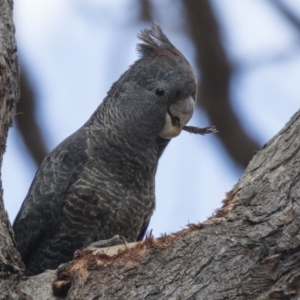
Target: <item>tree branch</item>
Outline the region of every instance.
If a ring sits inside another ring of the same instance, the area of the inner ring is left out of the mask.
[[[9,0],[2,0],[0,3],[0,166],[1,168],[7,137],[8,129],[11,125],[13,116],[14,116],[17,102],[19,97],[19,67],[16,52],[17,48],[14,36],[14,25],[12,21],[12,9],[13,3]],[[14,247],[12,238],[13,234],[7,214],[4,208],[2,184],[0,180],[0,268],[0,299],[9,299],[18,294],[17,287],[18,279],[22,274],[23,265],[19,254]]]
[[[139,1],[138,2],[140,7],[139,18],[141,21],[145,21],[150,22],[152,18],[151,17],[151,4],[149,0],[141,0]]]
[[[230,91],[230,84],[232,76],[232,68],[228,60],[222,44],[218,25],[210,4],[207,0],[198,1],[196,0],[182,1],[185,6],[192,36],[197,50],[197,61],[199,70],[201,70],[201,78],[199,92],[198,104],[205,110],[213,125],[220,131],[218,135],[224,147],[235,163],[244,168],[246,167],[253,155],[253,152],[260,148],[259,144],[252,138],[248,134],[243,128],[240,121],[231,106]]]
[[[89,250],[78,251],[72,265],[58,277],[54,284],[56,291],[68,292],[66,299],[187,299],[195,298],[200,299],[297,299],[300,295],[300,173],[300,110],[281,131],[254,156],[243,176],[224,201],[223,206],[214,216],[202,224],[192,224],[186,229],[175,234],[157,239],[148,238],[145,242],[138,243],[135,247],[126,249],[113,256],[102,254],[94,254]],[[34,280],[41,280],[43,274],[35,276]]]
[[[35,162],[38,168],[48,153],[47,148],[39,125],[36,116],[36,96],[33,89],[28,81],[26,74],[23,69],[21,75],[20,85],[21,89],[21,96],[20,100],[17,105],[17,111],[16,122],[18,130],[27,148],[29,153]]]
[[[296,16],[283,2],[284,1],[277,0],[273,0],[268,2],[279,11],[292,26],[299,32],[300,32],[300,22],[299,17]]]

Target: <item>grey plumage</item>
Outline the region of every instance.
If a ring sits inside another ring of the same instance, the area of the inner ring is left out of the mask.
[[[119,233],[129,241],[142,240],[155,207],[155,191],[154,180],[159,158],[172,137],[177,136],[192,114],[194,101],[196,94],[196,81],[192,70],[186,59],[167,39],[158,25],[153,24],[153,28],[142,31],[139,37],[143,42],[137,46],[141,57],[113,84],[106,97],[85,125],[57,146],[45,159],[37,172],[27,195],[15,220],[13,225],[17,247],[27,268],[27,274],[32,275],[40,273],[46,269],[56,269],[59,264],[71,260],[75,250],[99,240],[108,239]]]

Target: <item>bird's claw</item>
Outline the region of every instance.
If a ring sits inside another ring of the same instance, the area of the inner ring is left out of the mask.
[[[111,238],[106,240],[100,240],[93,243],[88,246],[92,247],[101,248],[114,246],[122,244],[126,244],[128,242],[123,236],[119,235],[116,235]]]
[[[57,276],[61,273],[67,270],[68,268],[72,263],[72,261],[69,262],[60,264],[56,271],[56,274]]]

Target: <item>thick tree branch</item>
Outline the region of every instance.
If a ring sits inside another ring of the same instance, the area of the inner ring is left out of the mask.
[[[17,111],[16,122],[18,130],[20,134],[24,141],[29,153],[32,157],[35,162],[38,168],[48,153],[46,145],[39,125],[36,116],[36,96],[34,91],[27,78],[27,73],[21,72],[20,88],[21,86],[21,96],[20,100],[17,105]]]
[[[229,299],[299,299],[300,293],[300,168],[300,110],[281,131],[254,156],[243,176],[224,201],[223,207],[211,218],[202,224],[194,225],[176,234],[154,240],[150,238],[132,248],[123,251],[114,256],[99,254],[94,255],[88,250],[79,251],[68,270],[60,274],[54,285],[56,292],[68,292],[67,299]],[[42,274],[30,279],[32,284],[45,279]]]
[[[12,9],[13,3],[9,0],[1,0],[0,3],[0,166],[1,168],[7,137],[8,129],[11,125],[13,116],[14,116],[17,102],[19,97],[19,67],[16,52],[17,48],[14,36],[14,25],[12,21]],[[23,265],[21,261],[19,253],[14,248],[12,237],[13,235],[8,216],[4,208],[2,187],[2,183],[0,179],[0,292],[0,299],[10,299],[18,294],[16,286],[18,278],[22,274],[22,270]]]
[[[185,6],[192,36],[197,50],[197,61],[199,70],[201,70],[201,77],[198,103],[206,112],[211,121],[220,131],[218,135],[227,152],[237,164],[245,168],[253,155],[253,152],[260,148],[257,142],[247,134],[236,114],[231,106],[230,91],[230,84],[232,76],[232,68],[228,60],[224,49],[222,43],[218,25],[210,4],[207,0],[198,1],[196,0],[182,1]]]

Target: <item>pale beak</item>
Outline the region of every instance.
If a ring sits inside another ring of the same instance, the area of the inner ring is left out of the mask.
[[[162,130],[159,134],[160,137],[166,139],[170,139],[179,135],[182,129],[188,122],[191,118],[193,114],[195,104],[194,99],[190,96],[185,99],[181,100],[180,100],[170,106],[167,113],[166,112],[166,117],[165,124]]]

